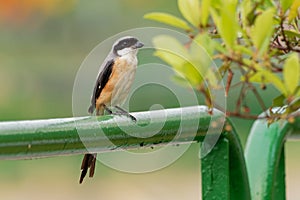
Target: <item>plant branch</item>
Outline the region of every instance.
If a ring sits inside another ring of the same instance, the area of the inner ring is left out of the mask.
[[[260,105],[260,106],[264,111],[267,110],[267,107],[266,107],[264,102],[257,90],[252,84],[248,82],[248,86],[251,90],[255,96],[258,101],[258,102]]]

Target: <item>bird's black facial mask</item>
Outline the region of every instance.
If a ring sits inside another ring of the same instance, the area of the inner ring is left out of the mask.
[[[135,38],[126,38],[120,41],[114,46],[113,51],[115,55],[118,55],[117,51],[118,53],[118,51],[123,49],[132,47],[133,46],[137,43],[138,43],[138,40]]]

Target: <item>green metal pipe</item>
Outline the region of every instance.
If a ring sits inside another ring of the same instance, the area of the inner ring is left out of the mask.
[[[73,154],[82,154],[87,152],[87,150],[97,152],[103,152],[146,147],[164,144],[173,144],[184,143],[194,141],[198,142],[202,141],[209,127],[211,119],[217,119],[223,117],[221,113],[217,111],[212,115],[208,115],[206,107],[202,106],[189,107],[145,112],[132,113],[137,119],[136,124],[125,117],[115,116],[103,116],[97,117],[93,116],[55,119],[24,121],[4,122],[0,122],[0,159],[27,159],[60,155]],[[159,130],[154,133],[153,130]]]
[[[252,127],[247,142],[245,150],[245,157],[249,178],[252,199],[262,200],[285,199],[285,178],[284,155],[284,144],[288,136],[292,135],[296,138],[299,138],[300,122],[300,118],[296,118],[294,123],[289,123],[286,121],[279,121],[269,125],[267,124],[266,120],[257,120]]]

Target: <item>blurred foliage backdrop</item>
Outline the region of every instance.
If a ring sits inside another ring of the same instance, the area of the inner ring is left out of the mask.
[[[178,15],[176,0],[163,1],[157,0],[149,1],[131,0],[91,1],[75,0],[0,0],[0,114],[0,121],[66,117],[72,116],[72,89],[77,70],[85,57],[96,45],[110,36],[131,28],[146,26],[157,26],[157,23],[142,19],[144,14],[157,10]],[[138,175],[128,174],[117,172],[98,163],[94,179],[87,179],[83,185],[79,185],[78,181],[82,156],[75,156],[23,161],[0,161],[0,183],[1,199],[81,199],[85,198],[98,199],[199,199],[200,191],[200,181],[198,154],[198,143],[191,146],[187,153],[175,163],[165,169],[153,173]],[[300,176],[296,169],[298,165],[294,155],[298,148],[296,144],[288,144],[288,197],[295,197],[293,184]],[[234,120],[244,143],[252,122],[247,120]],[[149,97],[149,102],[137,102],[136,109],[148,110],[150,105],[160,103]],[[174,100],[170,98],[166,107],[174,106]]]

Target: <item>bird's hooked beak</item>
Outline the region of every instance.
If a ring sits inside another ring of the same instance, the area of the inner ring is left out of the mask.
[[[138,41],[134,46],[135,49],[140,48],[144,46],[144,44]]]

